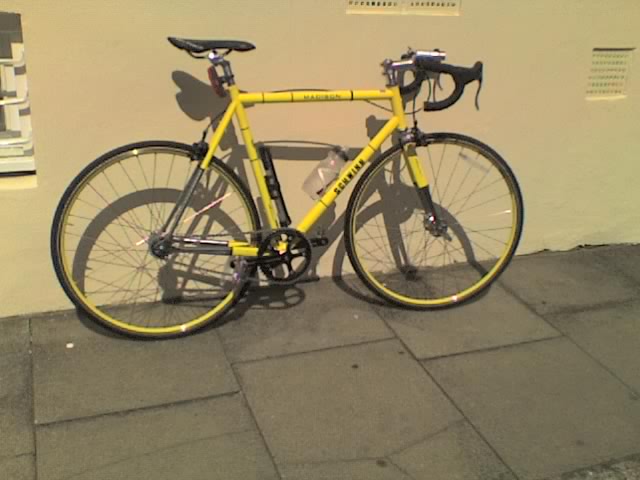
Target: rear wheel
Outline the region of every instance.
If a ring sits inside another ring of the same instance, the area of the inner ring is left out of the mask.
[[[132,144],[111,151],[88,165],[66,190],[55,213],[51,243],[53,263],[60,283],[74,304],[111,329],[134,336],[157,337],[181,335],[202,327],[220,317],[239,297],[246,274],[244,265],[227,256],[187,252],[172,252],[162,257],[150,248],[154,236],[161,235],[162,228],[198,164],[192,147],[180,143],[154,141]],[[196,241],[209,239],[252,242],[252,232],[259,230],[259,217],[248,190],[237,176],[219,160],[213,159],[208,170],[201,176],[174,235]]]
[[[437,133],[424,136],[416,146],[416,153],[427,178],[437,217],[444,227],[438,231],[432,228],[412,180],[400,146],[395,146],[377,158],[355,187],[347,208],[345,230],[345,243],[349,258],[360,279],[375,293],[388,301],[404,306],[424,309],[450,306],[471,298],[485,289],[499,276],[513,256],[522,232],[523,210],[521,193],[514,175],[504,160],[488,146],[470,137],[449,133]]]

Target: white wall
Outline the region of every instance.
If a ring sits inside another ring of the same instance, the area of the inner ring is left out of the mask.
[[[0,224],[2,228],[0,255],[0,317],[71,307],[55,279],[49,256],[49,233],[54,208],[66,185],[85,164],[110,148],[132,141],[155,138],[194,142],[207,121],[188,118],[178,105],[172,71],[182,71],[206,82],[206,65],[169,46],[166,36],[243,39],[257,44],[257,51],[231,55],[239,87],[248,90],[266,90],[293,87],[348,88],[376,88],[385,86],[379,65],[385,57],[398,57],[408,46],[425,49],[439,47],[449,52],[449,62],[467,66],[482,59],[486,71],[479,113],[474,110],[472,91],[453,109],[420,117],[422,129],[459,131],[476,137],[493,146],[509,161],[520,181],[525,200],[525,231],[519,254],[544,249],[568,249],[577,245],[640,241],[640,190],[636,188],[640,148],[640,81],[638,60],[631,70],[627,98],[619,101],[585,101],[586,84],[593,47],[636,47],[640,39],[640,2],[633,0],[463,0],[460,17],[388,16],[345,15],[346,2],[339,0],[192,0],[186,1],[130,0],[84,1],[11,0],[2,2],[0,10],[21,13],[27,59],[38,181],[36,189],[8,189],[15,181],[0,179]],[[385,113],[365,104],[261,105],[247,110],[256,140],[305,139],[361,146],[366,139],[366,117]],[[300,183],[314,162],[286,160],[277,163],[292,218],[299,218],[312,204],[300,190]],[[331,274],[332,248],[321,258],[320,274]],[[338,216],[348,198],[344,194],[339,201]]]

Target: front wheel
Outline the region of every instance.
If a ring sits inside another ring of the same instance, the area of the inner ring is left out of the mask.
[[[138,337],[160,337],[182,335],[198,329],[220,317],[239,297],[246,276],[241,263],[228,256],[169,250],[161,255],[153,247],[154,236],[162,236],[168,218],[178,202],[186,207],[174,233],[175,237],[195,242],[212,240],[253,242],[253,232],[259,229],[259,218],[248,189],[231,170],[215,158],[194,186],[192,195],[186,200],[181,200],[181,194],[199,166],[193,148],[181,143],[153,141],[128,145],[109,152],[88,165],[69,186],[58,205],[53,222],[51,245],[53,264],[61,285],[74,304],[108,327],[119,332]]]
[[[493,149],[473,138],[453,133],[434,133],[422,137],[416,145],[416,153],[427,179],[439,227],[435,229],[413,183],[401,146],[394,146],[376,159],[357,184],[348,204],[345,222],[345,245],[351,263],[358,276],[374,293],[393,303],[411,308],[426,309],[450,306],[472,298],[490,285],[501,273],[513,257],[522,232],[523,216],[522,196],[516,179],[508,165]]]

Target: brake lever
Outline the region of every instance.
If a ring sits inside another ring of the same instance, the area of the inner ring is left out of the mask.
[[[475,106],[478,111],[480,110],[479,105],[479,97],[482,86],[483,76],[481,75],[478,79],[478,87],[475,98]]]
[[[435,74],[434,78],[435,82],[435,86],[439,88],[441,90],[443,90],[443,88],[440,81],[441,75],[439,72]]]

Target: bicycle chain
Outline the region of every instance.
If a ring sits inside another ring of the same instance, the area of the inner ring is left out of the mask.
[[[234,290],[245,285],[243,284],[255,285],[259,285],[262,280],[258,276],[253,274],[259,269],[263,270],[261,266],[257,263],[251,264],[251,262],[245,259],[247,257],[233,256],[232,254],[233,261],[244,263],[240,270],[233,273],[235,286]],[[267,237],[280,229],[259,229],[261,230],[245,231],[236,232],[238,233],[251,236],[258,234],[268,234]],[[307,240],[310,246],[325,246],[329,241],[323,237],[319,237]],[[268,284],[287,284],[292,282],[274,279],[271,278],[266,274]],[[221,233],[219,234],[209,234],[199,237],[203,239],[218,237],[228,236],[228,233]],[[302,275],[297,275],[295,279],[296,279]],[[237,267],[232,267],[235,271]]]

